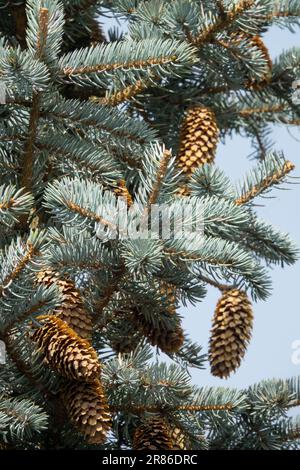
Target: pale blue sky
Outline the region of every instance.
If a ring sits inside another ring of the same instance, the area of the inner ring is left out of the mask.
[[[240,369],[231,377],[225,381],[211,376],[208,365],[206,370],[192,370],[193,381],[199,385],[233,386],[241,388],[263,379],[277,377],[284,378],[300,374],[300,365],[293,364],[291,359],[293,351],[292,346],[293,341],[300,340],[299,284],[300,274],[300,261],[295,266],[283,268],[275,267],[272,272],[273,284],[273,292],[267,301],[254,304],[255,319],[253,337],[246,356]],[[289,191],[274,190],[272,195],[277,198],[266,200],[261,200],[263,207],[258,208],[259,215],[285,232],[289,232],[300,247],[300,223],[299,219],[300,185],[292,185]],[[182,308],[181,312],[184,317],[184,326],[192,339],[202,345],[206,353],[208,343],[212,317],[214,312],[215,306],[220,294],[216,289],[209,287],[207,297],[195,307]],[[239,137],[235,137],[219,147],[216,164],[222,168],[233,180],[239,180],[255,163],[247,158],[251,151],[248,140]],[[300,158],[300,129],[294,128],[290,131],[298,141],[292,138],[284,126],[278,126],[274,129],[273,140],[277,143],[276,149],[284,151],[286,157],[295,163],[297,167],[295,175],[300,177],[300,166],[298,162]],[[265,41],[273,58],[285,50],[295,46],[300,46],[299,34],[293,34],[288,31],[274,27],[265,35]],[[105,30],[115,22],[106,20],[104,26]]]
[[[255,320],[253,338],[242,366],[232,377],[226,380],[217,379],[211,376],[208,368],[204,371],[195,371],[193,374],[195,383],[206,385],[221,385],[243,387],[266,378],[288,377],[300,374],[300,365],[293,364],[291,357],[293,352],[292,344],[296,339],[300,340],[300,318],[299,297],[300,261],[295,266],[283,268],[275,267],[271,273],[273,280],[273,292],[266,302],[259,302],[254,305]],[[289,232],[300,247],[300,222],[299,217],[300,185],[287,186],[291,190],[285,191],[275,190],[271,193],[276,199],[260,199],[263,206],[258,208],[259,215],[285,232]],[[209,288],[208,294],[204,301],[195,307],[182,308],[181,312],[184,316],[184,326],[194,340],[201,344],[206,352],[208,343],[211,320],[219,294],[215,288]],[[220,147],[218,152],[216,164],[220,167],[234,180],[239,180],[255,163],[246,158],[250,152],[249,141],[240,137],[236,137]],[[293,139],[284,126],[277,126],[274,130],[273,139],[276,143],[276,149],[284,151],[286,157],[296,164],[295,176],[300,176],[300,135],[299,128],[294,128],[290,131],[298,141]],[[277,28],[273,28],[270,32],[266,34],[265,41],[273,58],[285,49],[295,46],[300,46],[299,35]]]

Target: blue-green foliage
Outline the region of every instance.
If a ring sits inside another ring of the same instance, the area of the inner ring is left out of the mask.
[[[37,0],[0,1],[0,96],[5,98],[0,107],[0,338],[7,346],[7,364],[0,366],[0,437],[6,444],[29,448],[43,448],[54,425],[46,416],[56,414],[62,379],[50,370],[31,340],[31,329],[39,326],[38,315],[55,311],[65,302],[68,310],[78,298],[91,317],[94,327],[92,341],[104,363],[102,378],[113,414],[113,431],[102,448],[131,448],[133,430],[141,418],[138,408],[164,414],[172,425],[184,433],[189,449],[274,449],[299,447],[299,420],[287,418],[288,409],[300,403],[299,379],[265,381],[242,391],[192,386],[188,368],[203,368],[207,357],[185,332],[181,348],[169,355],[168,365],[158,360],[159,351],[146,346],[150,335],[137,328],[134,319],[166,337],[181,329],[180,305],[200,305],[209,286],[244,289],[254,301],[266,301],[271,291],[270,264],[292,265],[298,259],[298,249],[288,235],[256,216],[255,201],[288,180],[291,167],[270,141],[270,125],[299,123],[300,111],[291,98],[292,83],[300,78],[300,50],[296,47],[279,55],[271,69],[269,57],[258,41],[273,23],[294,31],[299,25],[300,12],[299,1],[256,0],[252,2],[199,0]],[[255,167],[240,184],[234,182],[216,165],[206,164],[198,168],[187,181],[177,167],[181,125],[187,109],[192,106],[209,107],[215,115],[221,140],[238,132],[252,140]],[[164,215],[151,213],[151,222],[159,223],[169,218],[174,227],[187,202],[193,209],[184,222],[185,235],[200,221],[203,231],[188,237],[126,238],[115,217],[126,193],[130,206],[120,215],[133,234],[147,228],[152,203],[168,206]],[[62,294],[61,286],[37,283],[37,273],[49,269],[74,282],[77,290],[71,300]],[[66,422],[61,432],[61,441],[74,448],[86,447]],[[106,38],[100,26],[107,15],[126,23],[126,28],[112,28]],[[122,333],[131,348],[128,354],[119,353],[114,346]],[[172,292],[175,310],[171,315],[167,286]],[[185,198],[177,191],[185,186]]]

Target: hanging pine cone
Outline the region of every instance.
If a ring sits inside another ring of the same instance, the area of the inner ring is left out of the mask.
[[[171,284],[167,282],[163,281],[162,280],[160,287],[160,293],[163,299],[163,304],[167,312],[171,315],[175,314],[176,312],[176,288]]]
[[[174,428],[171,428],[170,433],[173,444],[173,449],[176,450],[186,450],[187,448],[186,437],[185,435],[180,428],[176,427],[172,427]]]
[[[91,32],[90,35],[92,43],[92,45],[96,45],[99,43],[107,42],[106,41],[106,40],[104,32],[103,33],[101,25],[97,19],[93,19],[89,21],[91,22],[90,27]]]
[[[272,75],[272,69],[273,65],[268,49],[264,43],[261,37],[257,35],[255,36],[246,33],[242,31],[238,31],[231,35],[231,41],[238,44],[241,41],[247,41],[252,49],[253,47],[259,51],[261,56],[264,60],[266,64],[266,70],[264,75],[260,80],[252,78],[245,81],[245,87],[250,89],[257,90],[261,89],[269,83]]]
[[[212,374],[221,378],[227,377],[240,366],[241,361],[245,354],[247,346],[250,341],[253,323],[253,319],[252,306],[245,292],[237,289],[224,291],[222,296],[217,305],[214,316],[209,349],[209,356]]]
[[[62,391],[62,399],[71,422],[78,431],[85,436],[88,443],[93,444],[100,444],[104,442],[111,426],[111,418],[107,401],[102,384],[98,379],[96,381],[89,383],[69,382]]]
[[[163,352],[171,354],[177,352],[182,347],[184,340],[184,334],[180,323],[180,319],[174,314],[172,320],[168,321],[169,319],[165,317],[166,313],[162,312],[155,322],[155,323],[149,318],[141,313],[138,308],[134,308],[132,314],[131,319],[132,323],[136,325],[137,329],[147,338],[152,346],[158,346]]]
[[[190,109],[187,114],[183,122],[180,134],[180,142],[177,160],[177,165],[185,174],[189,175],[198,167],[206,163],[211,163],[214,161],[217,145],[219,132],[216,121],[216,116],[210,109],[199,106]]]
[[[261,80],[255,80],[253,79],[246,82],[246,87],[251,89],[258,90],[262,88],[267,85],[270,81],[272,74],[272,61],[268,50],[260,36],[256,35],[258,36],[252,36],[251,39],[251,44],[252,44],[257,47],[256,48],[260,50],[262,56],[266,62],[267,66],[267,70],[264,76]]]
[[[184,341],[184,337],[182,328],[178,325],[174,331],[163,331],[153,330],[149,332],[148,337],[150,341],[153,346],[158,346],[163,352],[171,354],[179,351],[182,346]]]
[[[64,321],[82,338],[90,339],[92,332],[92,319],[85,307],[80,292],[76,288],[73,281],[66,279],[60,279],[59,274],[49,269],[49,270],[42,271],[37,274],[37,278],[38,282],[47,286],[50,286],[54,284],[58,287],[62,297],[62,304],[53,311],[54,315],[60,318]]]
[[[141,339],[137,336],[130,337],[130,333],[132,333],[132,325],[125,324],[124,330],[120,336],[115,338],[110,341],[111,347],[117,354],[128,354],[134,351],[137,347]]]
[[[96,352],[87,341],[81,338],[63,321],[58,317],[45,315],[37,318],[38,321],[42,322],[42,326],[35,331],[32,336],[32,340],[36,342],[38,347],[44,354],[46,359],[51,367],[66,378],[82,381],[91,381],[98,377],[100,370],[100,365]]]
[[[129,353],[136,349],[140,341],[140,335],[133,324],[128,320],[128,316],[126,312],[120,311],[115,311],[113,317],[112,321],[109,322],[107,334],[110,344],[113,350],[117,353],[123,353],[121,354]]]
[[[174,450],[174,444],[171,437],[171,433],[170,428],[167,422],[161,417],[153,417],[144,421],[140,426],[136,428],[134,435],[133,442],[133,449],[142,451],[147,450]]]

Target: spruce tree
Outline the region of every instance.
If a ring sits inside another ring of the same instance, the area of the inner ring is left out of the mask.
[[[200,304],[209,285],[221,292],[213,317],[208,359],[213,374],[225,379],[239,367],[250,340],[256,302],[268,301],[271,290],[270,268],[275,264],[292,265],[299,254],[289,236],[258,217],[255,206],[260,197],[291,179],[294,165],[268,141],[271,124],[299,125],[300,111],[292,96],[292,85],[300,76],[300,48],[284,51],[273,64],[262,35],[274,24],[294,31],[300,25],[300,6],[298,0],[173,0],[0,0],[0,338],[8,356],[0,369],[0,449],[8,449],[242,449],[293,449],[299,447],[300,421],[287,415],[290,408],[300,405],[300,381],[296,377],[289,380],[266,380],[243,390],[194,386],[188,368],[204,368],[206,357],[181,326],[180,304]],[[113,220],[118,203],[128,227],[136,227],[140,236],[154,204],[167,206],[173,223],[187,204],[193,211],[183,223],[190,230],[198,218],[204,217],[204,235],[189,237],[124,236]],[[214,162],[218,144],[235,133],[248,137],[253,145],[253,171],[240,183],[232,182]],[[112,28],[106,37],[100,27],[107,13],[126,20],[127,30]],[[161,351],[169,357],[166,363],[158,355]]]

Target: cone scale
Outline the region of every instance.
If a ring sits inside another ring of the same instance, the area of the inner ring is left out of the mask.
[[[100,365],[96,352],[87,341],[81,338],[61,319],[54,316],[41,316],[36,319],[42,323],[42,326],[33,333],[32,339],[43,353],[50,367],[66,378],[87,382],[95,379],[100,374]]]
[[[212,375],[222,378],[226,378],[239,367],[244,356],[251,337],[253,322],[252,306],[245,292],[235,289],[224,291],[216,307],[213,322],[209,347],[209,357]]]

